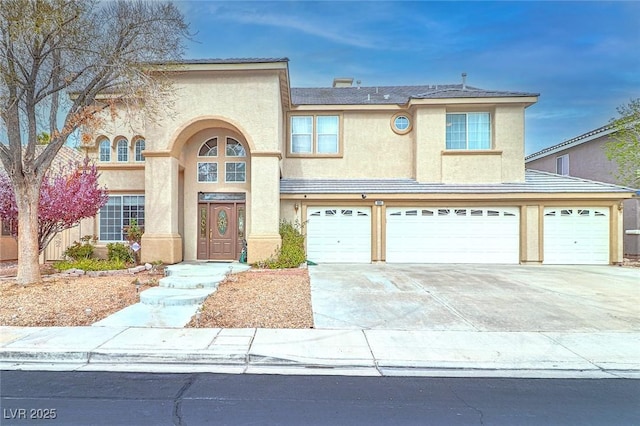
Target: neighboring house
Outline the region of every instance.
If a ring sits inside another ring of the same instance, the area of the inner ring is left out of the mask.
[[[99,245],[124,240],[123,229],[134,218],[145,228],[141,244],[143,261],[237,260],[246,239],[249,263],[272,256],[281,242],[278,230],[281,219],[305,224],[307,259],[316,262],[561,263],[619,263],[622,259],[622,223],[619,205],[633,194],[621,187],[524,169],[524,110],[536,102],[539,94],[478,89],[462,83],[445,85],[362,87],[351,79],[336,79],[332,88],[290,88],[288,59],[187,60],[173,76],[175,84],[174,108],[153,122],[115,123],[92,135],[85,147],[89,155],[98,160],[102,183],[110,190],[110,199],[94,223]]]
[[[52,239],[47,247],[41,255],[41,261],[58,260],[63,258],[63,253],[67,247],[75,241],[79,241],[81,234],[83,226],[89,235],[93,232],[93,219],[88,219],[78,226],[71,228],[59,233]],[[0,220],[0,261],[17,260],[18,256],[17,240],[11,236],[8,226]],[[57,154],[52,164],[52,168],[68,165],[70,163],[81,163],[84,157],[80,152],[67,146],[63,146]],[[36,153],[39,153],[45,147],[41,146],[36,146]],[[0,171],[4,170],[3,166],[0,162]]]
[[[525,158],[525,164],[527,169],[544,171],[557,174],[616,184],[621,183],[616,180],[617,164],[607,159],[604,149],[605,144],[609,141],[614,131],[612,127],[607,125],[549,147],[530,155]],[[626,199],[623,203],[624,254],[634,258],[640,256],[640,198]]]

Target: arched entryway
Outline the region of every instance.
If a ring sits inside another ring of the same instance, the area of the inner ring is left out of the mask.
[[[185,240],[185,259],[230,261],[239,259],[245,243],[248,217],[247,203],[249,203],[251,162],[249,147],[245,139],[239,132],[223,127],[214,127],[200,130],[186,141],[181,154],[181,162],[184,166],[183,177],[184,230]]]

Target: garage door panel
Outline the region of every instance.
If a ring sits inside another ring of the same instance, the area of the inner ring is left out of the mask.
[[[367,207],[360,208],[348,207],[331,207],[317,207],[308,209],[307,214],[306,236],[307,240],[307,259],[317,263],[369,263],[371,259],[371,209]]]
[[[515,207],[500,208],[472,207],[394,208],[390,206],[387,210],[387,241],[386,258],[387,262],[406,263],[410,262],[423,263],[519,263],[519,209]]]
[[[607,208],[589,207],[557,207],[555,208],[545,208],[544,217],[544,264],[609,264],[609,212]]]

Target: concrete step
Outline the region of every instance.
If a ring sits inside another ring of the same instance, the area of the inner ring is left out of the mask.
[[[173,275],[165,277],[159,280],[159,286],[165,288],[188,289],[192,289],[211,288],[216,289],[221,281],[226,277],[223,273],[218,275],[202,276],[187,276]]]
[[[154,287],[140,293],[140,302],[147,305],[162,306],[173,306],[196,305],[203,303],[206,298],[211,294],[216,291],[216,288],[206,288],[186,289]]]
[[[160,328],[173,327],[180,328],[185,326],[195,314],[199,305],[168,306],[150,305],[139,303],[129,306],[122,310],[104,319],[93,324],[93,326],[100,327],[156,327]]]
[[[165,268],[165,276],[189,276],[193,277],[200,276],[204,276],[223,275],[229,273],[236,273],[245,271],[251,268],[250,266],[245,264],[235,262],[231,263],[196,262],[182,263],[170,265]]]

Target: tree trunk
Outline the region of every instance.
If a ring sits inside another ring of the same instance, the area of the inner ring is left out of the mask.
[[[25,179],[22,183],[21,188],[17,188],[15,193],[18,210],[18,259],[17,282],[23,285],[41,282],[39,259],[38,230],[38,210],[40,185],[37,181],[33,182]]]

